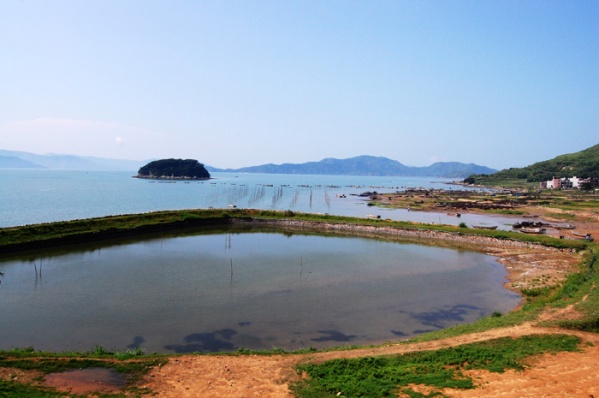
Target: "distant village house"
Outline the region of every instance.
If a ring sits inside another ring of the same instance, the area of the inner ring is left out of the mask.
[[[541,183],[541,188],[554,189],[580,189],[586,186],[591,188],[595,188],[599,187],[599,178],[590,178],[582,179],[575,176],[570,178],[566,177],[562,178],[558,177],[555,177],[551,180],[546,181]]]

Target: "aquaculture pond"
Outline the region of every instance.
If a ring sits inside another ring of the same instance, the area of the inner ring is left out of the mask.
[[[0,269],[5,275],[0,286],[0,348],[31,347],[40,350],[90,350],[97,344],[110,349],[143,349],[147,352],[169,353],[234,351],[243,348],[260,350],[276,347],[288,350],[354,344],[372,344],[401,339],[421,333],[475,320],[496,311],[507,312],[520,303],[520,297],[504,288],[506,271],[493,257],[473,252],[362,238],[269,232],[225,231],[220,230],[148,237],[143,240],[122,241],[44,251],[0,260]]]

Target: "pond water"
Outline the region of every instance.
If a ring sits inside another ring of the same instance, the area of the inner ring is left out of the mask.
[[[172,353],[234,351],[240,348],[255,349],[325,347],[352,344],[372,344],[401,339],[424,332],[473,321],[494,311],[507,312],[520,303],[520,296],[503,288],[507,271],[493,257],[472,252],[361,238],[229,230],[187,233],[56,250],[3,259],[0,263],[0,271],[5,273],[0,288],[0,349],[32,346],[39,350],[88,350],[99,344],[109,349],[143,348],[148,352]]]

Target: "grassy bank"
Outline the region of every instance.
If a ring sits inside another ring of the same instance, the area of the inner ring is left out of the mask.
[[[302,213],[256,210],[183,210],[179,211],[164,211],[148,213],[123,215],[4,228],[0,229],[0,253],[14,252],[28,249],[80,243],[159,232],[216,225],[229,225],[234,220],[295,220],[313,223],[314,229],[317,230],[319,223],[377,226],[408,230],[433,231],[452,233],[460,235],[483,236],[503,240],[509,240],[533,243],[563,249],[586,250],[592,244],[582,240],[562,240],[542,235],[526,235],[516,232],[461,228],[457,226],[430,224],[385,220],[376,220],[348,217]]]

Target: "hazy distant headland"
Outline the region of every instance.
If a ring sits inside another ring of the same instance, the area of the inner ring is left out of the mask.
[[[214,172],[261,173],[278,174],[337,175],[374,176],[436,177],[445,178],[464,178],[473,174],[492,174],[498,170],[482,166],[457,162],[440,162],[424,167],[407,166],[397,161],[384,157],[362,156],[345,159],[326,158],[320,161],[297,164],[284,163],[279,165],[269,164],[233,169],[227,169],[217,168],[206,165],[206,171]],[[80,170],[136,171],[151,160],[144,161],[122,160],[70,155],[50,154],[42,155],[25,152],[0,150],[0,168],[23,169]]]
[[[26,152],[4,150],[0,149],[0,169],[38,169],[61,170],[98,171],[136,171],[148,161],[140,161],[102,158],[81,156],[65,154],[37,154]]]

